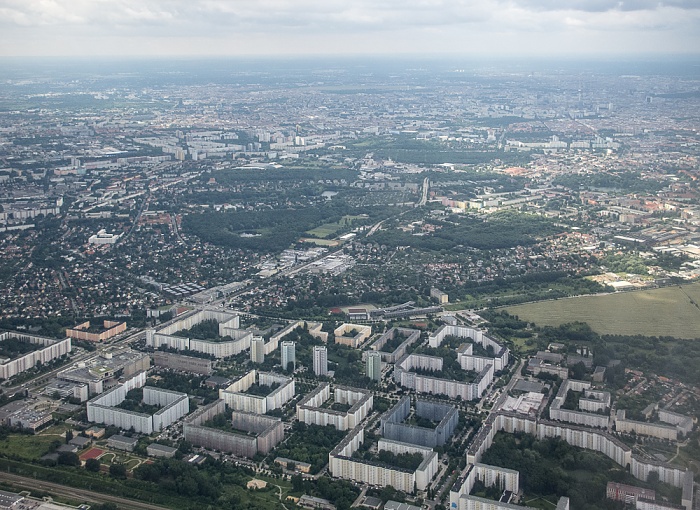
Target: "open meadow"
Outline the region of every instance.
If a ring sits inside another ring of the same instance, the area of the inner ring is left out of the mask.
[[[693,339],[700,338],[700,283],[654,289],[593,296],[584,296],[505,307],[506,312],[541,326],[548,325],[553,326],[576,321],[586,322],[595,331],[600,334],[640,335],[649,336],[670,336],[678,338]]]

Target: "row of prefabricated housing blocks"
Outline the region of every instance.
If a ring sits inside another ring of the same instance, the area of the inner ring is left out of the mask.
[[[218,359],[225,358],[236,355],[251,348],[251,342],[254,336],[252,331],[240,329],[240,317],[236,314],[212,310],[203,310],[190,313],[180,318],[173,320],[156,330],[150,329],[146,331],[146,345],[155,349],[163,347],[180,350],[191,350],[211,355]],[[329,334],[321,331],[322,323],[307,323],[297,320],[273,335],[264,344],[264,355],[268,355],[278,348],[280,339],[299,327],[307,325],[309,333],[325,342]],[[175,333],[187,330],[198,324],[208,320],[215,320],[218,324],[218,333],[220,337],[231,337],[229,341],[216,341],[176,336]]]
[[[146,372],[141,372],[125,382],[88,401],[87,406],[88,421],[117,426],[125,430],[134,429],[137,433],[149,434],[167,427],[189,412],[189,398],[187,394],[153,387],[145,386],[146,378]],[[143,387],[143,403],[162,407],[152,415],[122,409],[117,406],[125,400],[128,392],[133,389]]]
[[[493,351],[493,357],[477,356],[472,354],[473,350],[473,343],[466,344],[457,350],[457,361],[464,370],[477,371],[477,376],[473,382],[464,382],[433,377],[416,373],[411,370],[417,368],[424,370],[441,371],[443,366],[442,357],[419,354],[406,354],[395,362],[394,379],[396,383],[406,388],[413,389],[419,393],[442,394],[454,399],[471,400],[479,399],[493,381],[495,373],[505,369],[509,362],[509,350],[503,345],[487,335],[484,331],[465,326],[443,325],[434,333],[429,336],[429,345],[434,348],[438,348],[447,336],[469,339],[486,349],[490,346]]]
[[[294,379],[277,374],[252,370],[239,378],[226,388],[219,390],[219,400],[199,409],[185,420],[183,430],[185,439],[197,446],[251,458],[258,454],[266,454],[276,446],[284,437],[284,426],[281,419],[264,415],[269,411],[280,408],[294,397],[295,389]],[[205,426],[207,422],[216,416],[225,412],[226,407],[232,409],[232,427],[243,432],[231,432]],[[266,386],[280,385],[266,396],[244,393],[255,383]]]

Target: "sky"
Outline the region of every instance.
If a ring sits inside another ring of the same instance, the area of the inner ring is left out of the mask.
[[[423,54],[465,55],[478,57],[501,56],[551,56],[566,57],[604,55],[616,56],[684,54],[700,54],[700,0],[632,1],[594,0],[0,0],[0,56],[277,56]]]

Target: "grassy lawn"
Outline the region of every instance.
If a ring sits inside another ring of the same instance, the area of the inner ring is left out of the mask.
[[[116,455],[117,454],[111,453],[107,453],[103,455],[99,459],[102,463],[106,464],[110,464],[114,462]]]
[[[306,231],[308,235],[322,239],[328,238],[342,228],[351,225],[354,220],[363,218],[366,216],[361,216],[345,215],[337,222],[323,224],[313,229]]]
[[[133,459],[133,458],[125,462],[126,469],[129,471],[133,470],[137,466],[142,462],[138,459]]]
[[[525,502],[526,506],[531,508],[535,508],[545,510],[556,509],[557,505],[543,498],[535,498],[537,499],[532,499]]]
[[[13,454],[25,459],[37,459],[48,452],[48,448],[52,441],[59,439],[63,445],[64,440],[55,435],[35,435],[11,434],[4,440],[0,441],[0,454],[5,455]]]
[[[596,296],[586,296],[505,307],[507,312],[541,326],[549,325],[554,326],[575,321],[587,322],[593,330],[600,334],[640,335],[651,336],[672,336],[677,338],[694,339],[700,337],[700,309],[697,305],[700,301],[700,283],[641,291],[628,292]]]
[[[340,225],[338,222],[321,225],[313,229],[306,231],[308,235],[324,239],[335,233],[336,231],[340,229]]]
[[[324,239],[310,238],[301,238],[300,240],[301,242],[312,243],[319,246],[338,246],[338,241]]]

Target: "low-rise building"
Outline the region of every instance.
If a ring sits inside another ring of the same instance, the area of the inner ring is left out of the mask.
[[[127,330],[127,326],[126,322],[104,320],[102,326],[98,328],[92,327],[89,321],[84,322],[75,326],[71,329],[66,329],[66,337],[78,340],[83,340],[93,342],[102,342],[112,338]]]
[[[80,384],[86,384],[91,395],[103,393],[103,391],[119,384],[119,378],[129,378],[138,373],[147,371],[150,367],[151,359],[149,355],[138,351],[134,351],[129,348],[118,347],[114,349],[110,348],[101,351],[87,360],[79,362],[77,366],[66,369],[56,374],[59,380],[74,382]]]
[[[121,435],[113,435],[107,439],[107,446],[114,449],[126,451],[132,452],[134,448],[138,442],[138,438],[134,437],[129,437]]]
[[[335,339],[335,343],[348,346],[352,348],[357,348],[361,345],[371,336],[372,332],[371,326],[348,323],[345,323],[334,330]]]
[[[152,443],[146,447],[147,455],[153,457],[168,458],[172,458],[178,450],[176,448],[156,443]]]

